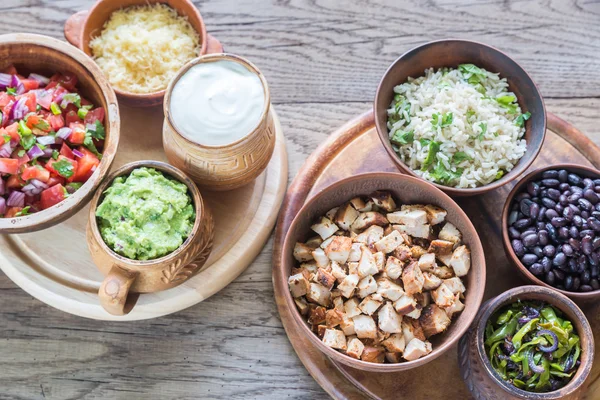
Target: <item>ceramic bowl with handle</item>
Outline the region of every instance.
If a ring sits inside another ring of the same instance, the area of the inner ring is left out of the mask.
[[[72,72],[78,77],[77,87],[81,94],[95,105],[105,109],[105,127],[106,137],[99,166],[81,188],[61,202],[50,208],[25,216],[10,218],[0,218],[0,233],[26,233],[48,228],[72,216],[85,206],[93,196],[94,192],[108,172],[114,159],[119,142],[120,126],[119,110],[115,93],[96,64],[81,51],[61,41],[41,35],[19,33],[0,36],[0,70],[12,65],[16,66],[18,71],[39,73],[50,76],[58,72]]]

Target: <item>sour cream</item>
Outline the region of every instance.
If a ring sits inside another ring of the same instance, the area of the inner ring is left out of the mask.
[[[189,140],[201,145],[218,146],[230,144],[241,139],[255,129],[259,122],[265,105],[265,89],[257,73],[234,61],[228,60],[219,60],[210,62],[201,63],[191,67],[175,84],[170,97],[170,110],[173,124],[178,132]]]

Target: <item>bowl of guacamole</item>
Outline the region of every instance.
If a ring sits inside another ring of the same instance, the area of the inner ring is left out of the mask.
[[[192,232],[196,218],[194,202],[187,185],[152,167],[141,166],[132,170],[128,174],[116,177],[104,192],[95,213],[98,229],[103,240],[115,253],[132,260],[154,260],[165,256],[179,249]]]

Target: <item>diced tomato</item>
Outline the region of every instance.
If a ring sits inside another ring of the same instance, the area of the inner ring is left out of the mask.
[[[27,120],[26,123],[27,127],[32,128],[37,124],[39,124],[39,123],[41,119],[38,115],[34,114],[29,114],[31,115],[27,116]]]
[[[17,160],[18,164],[19,167],[26,164],[30,161],[31,161],[30,157],[25,153],[21,156],[19,158],[18,154],[18,150],[15,150],[12,155],[12,158],[16,160]]]
[[[54,89],[52,99],[52,101],[59,103],[61,103],[57,101],[58,98],[62,98],[64,94],[68,94],[68,90],[61,86],[56,86]],[[49,84],[46,88],[46,90],[48,90],[48,86],[50,86]]]
[[[93,173],[95,169],[100,163],[98,157],[86,148],[81,146],[77,149],[84,154],[84,157],[78,159],[77,163],[78,163],[76,172],[67,182],[86,182]]]
[[[4,173],[13,175],[17,173],[18,172],[19,162],[17,159],[7,158],[0,158],[0,173]]]
[[[17,71],[14,65],[10,65],[3,71],[4,73],[12,75],[16,75],[17,73]]]
[[[3,108],[11,101],[14,100],[14,97],[5,92],[0,92],[0,107]]]
[[[60,154],[70,159],[75,160],[75,157],[70,147],[65,143],[63,143],[60,150]]]
[[[105,115],[105,111],[103,107],[98,107],[98,108],[88,111],[84,122],[87,124],[94,124],[97,120],[101,122],[102,124],[104,121]]]
[[[51,104],[53,100],[53,95],[54,91],[52,90],[47,90],[47,89],[40,93],[36,94],[37,105],[38,104],[42,107],[47,110],[50,110]]]
[[[7,179],[6,183],[6,187],[10,189],[19,189],[26,185],[26,182],[22,180],[19,176],[15,174],[16,175],[12,175]]]
[[[21,95],[21,97],[25,97],[26,99],[25,105],[27,106],[30,112],[35,112],[37,107],[37,101],[35,93],[30,92],[24,93],[26,94]]]
[[[48,121],[52,129],[52,130],[57,131],[61,128],[65,126],[65,122],[62,115],[60,114],[58,115],[51,115],[48,117]]]
[[[59,184],[65,185],[66,183],[66,179],[62,177],[53,175],[52,174],[47,182],[46,182],[49,187]]]
[[[63,201],[66,197],[66,190],[61,184],[57,184],[45,190],[41,193],[40,205],[42,209],[46,209],[51,207]]]
[[[62,76],[58,79],[58,83],[70,91],[73,91],[78,81],[78,79],[76,75],[70,72],[66,72],[62,74]]]
[[[22,79],[21,82],[23,84],[24,88],[26,91],[38,89],[39,87],[39,82],[33,79]]]
[[[73,160],[61,155],[60,154],[57,160],[51,159],[48,160],[44,167],[49,171],[54,174],[58,176],[61,176],[58,171],[52,166],[57,162],[62,160],[66,160],[67,162],[71,163],[72,167],[73,175],[77,171],[78,163],[77,161]]]
[[[81,105],[83,106],[88,105],[93,105],[93,103],[85,98],[81,96],[80,97],[81,101]]]
[[[21,175],[21,178],[26,181],[33,179],[36,179],[43,182],[47,182],[50,178],[50,172],[42,167],[38,165],[26,167]]]
[[[79,117],[76,111],[71,111],[73,110],[66,112],[65,117],[65,121],[66,125],[69,125],[73,123],[81,123],[82,121]]]
[[[69,142],[73,144],[83,144],[85,139],[86,130],[84,125],[79,123],[71,123],[68,127],[72,129],[72,132],[68,139]]]
[[[52,89],[56,87],[57,87],[58,83],[59,82],[53,81],[49,82],[45,87],[45,89],[48,90]]]
[[[11,218],[15,217],[17,213],[21,211],[24,208],[20,207],[11,207],[9,208],[8,208],[5,215],[3,216],[6,218]]]

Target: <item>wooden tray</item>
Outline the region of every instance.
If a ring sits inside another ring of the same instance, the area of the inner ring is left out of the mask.
[[[246,269],[262,249],[270,234],[275,223],[277,214],[285,193],[288,176],[287,154],[281,125],[274,110],[277,141],[273,156],[266,170],[252,183],[237,190],[226,192],[201,192],[213,214],[215,222],[214,246],[210,257],[204,268],[197,275],[178,287],[158,293],[140,295],[136,305],[129,315],[118,317],[108,314],[100,305],[97,294],[103,276],[96,268],[89,254],[85,236],[88,212],[88,206],[67,221],[52,228],[31,234],[0,236],[0,267],[9,278],[34,297],[60,310],[84,317],[105,320],[136,320],[154,318],[181,310],[203,301],[220,290],[232,281]],[[167,161],[163,150],[162,139],[163,111],[161,107],[146,109],[121,107],[121,138],[113,169],[132,161],[144,159]]]
[[[412,399],[463,399],[471,397],[461,378],[458,365],[456,347],[422,367],[400,373],[375,374],[359,371],[334,362],[316,349],[308,339],[300,335],[283,297],[283,292],[288,287],[275,285],[275,295],[280,317],[295,351],[311,375],[333,397],[339,399],[383,398]],[[306,201],[321,190],[339,179],[362,172],[379,171],[397,171],[377,136],[372,113],[368,112],[343,126],[329,137],[308,159],[289,188],[281,210],[275,235],[273,263],[278,260],[285,233],[297,212]],[[456,200],[471,219],[482,239],[486,255],[487,271],[486,300],[512,287],[527,284],[518,278],[516,271],[509,263],[504,253],[501,236],[500,217],[503,205],[512,184],[482,196]],[[600,168],[600,149],[578,130],[552,114],[548,114],[548,130],[544,147],[531,168],[561,162],[577,163]],[[586,399],[600,399],[600,352],[596,352],[595,364],[590,377],[590,385]],[[600,305],[584,308],[594,331],[596,343],[600,343]],[[274,277],[274,282],[283,281]],[[274,267],[274,276],[278,270]]]

